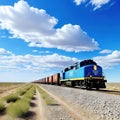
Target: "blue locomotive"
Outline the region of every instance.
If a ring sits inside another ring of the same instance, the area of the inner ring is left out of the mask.
[[[106,80],[105,79],[103,75],[103,71],[101,66],[97,65],[98,64],[94,61],[90,59],[89,60],[85,60],[80,62],[81,63],[75,63],[75,65],[73,66],[68,67],[64,69],[61,73],[57,73],[53,75],[34,81],[36,83],[49,84],[54,85],[58,85],[73,86],[73,87],[76,86],[85,87],[87,89],[95,88],[97,89],[102,88],[106,88],[105,83],[106,82],[108,81]]]
[[[66,68],[61,72],[60,77],[60,83],[61,85],[76,86],[85,87],[87,89],[95,88],[97,89],[102,88],[106,88],[105,83],[106,82],[108,81],[104,79],[102,67],[98,65],[97,64],[96,62],[90,59],[91,60],[86,60],[82,61],[79,63],[75,63],[75,65],[73,66],[69,66],[71,67]]]

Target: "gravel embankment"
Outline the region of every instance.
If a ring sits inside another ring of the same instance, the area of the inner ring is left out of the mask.
[[[68,112],[60,105],[56,105],[58,104],[52,106],[48,105],[47,107],[49,111],[48,113],[49,115],[48,120],[75,120],[75,118]]]
[[[82,115],[80,116],[84,116],[86,117],[82,120],[86,119],[87,120],[87,116],[89,120],[93,119],[91,120],[120,120],[120,96],[116,95],[102,93],[94,91],[90,91],[78,89],[71,88],[65,87],[56,86],[48,85],[40,85],[44,88],[55,94],[57,96],[58,96],[67,102],[71,104],[70,105],[77,109],[78,113]],[[55,113],[57,113],[62,110],[57,109],[59,110]],[[59,114],[64,114],[62,113],[60,112],[61,113]]]
[[[53,102],[47,105],[44,104],[44,105],[46,112],[47,120],[77,120],[76,117],[75,117],[66,109],[56,100],[51,96],[52,101]]]

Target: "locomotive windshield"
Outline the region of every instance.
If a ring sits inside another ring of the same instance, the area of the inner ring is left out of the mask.
[[[80,63],[80,67],[82,67],[88,65],[97,65],[97,63],[92,60],[85,60],[81,62]]]

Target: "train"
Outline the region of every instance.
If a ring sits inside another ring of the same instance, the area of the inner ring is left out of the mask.
[[[106,88],[105,82],[106,84],[107,80],[105,78],[102,67],[97,64],[96,62],[91,59],[86,59],[88,60],[84,60],[80,62],[75,63],[73,66],[70,66],[64,69],[59,73],[56,73],[52,75],[42,78],[38,80],[34,81],[35,83],[48,84],[55,85],[66,86],[70,86],[74,87],[77,86],[81,88],[90,89],[94,88],[98,90],[101,88]]]

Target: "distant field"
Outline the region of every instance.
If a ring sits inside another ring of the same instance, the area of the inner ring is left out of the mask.
[[[4,92],[5,91],[7,91],[14,88],[19,86],[21,84],[22,85],[24,83],[11,83],[7,82],[9,83],[5,82],[0,82],[0,94]]]
[[[13,85],[24,84],[22,83],[10,82],[0,82],[0,87],[5,87]]]
[[[120,91],[120,83],[106,83],[106,86],[108,90],[115,90]]]

